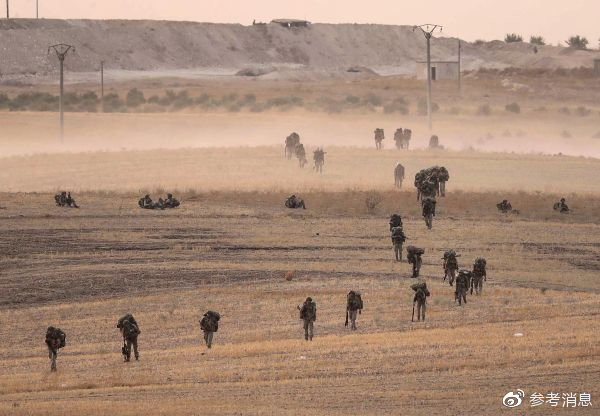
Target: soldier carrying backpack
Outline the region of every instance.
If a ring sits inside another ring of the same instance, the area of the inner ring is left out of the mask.
[[[415,292],[413,300],[413,313],[412,320],[414,323],[414,311],[415,303],[417,306],[417,313],[418,321],[425,321],[426,303],[426,298],[430,296],[430,293],[425,282],[416,283],[410,286]]]
[[[363,308],[363,303],[360,292],[355,291],[351,290],[347,296],[347,300],[346,315],[345,326],[348,326],[348,322],[350,317],[351,326],[351,330],[357,330],[356,323],[357,315],[357,311],[360,315]]]
[[[391,229],[391,238],[393,245],[395,257],[396,261],[402,261],[402,250],[403,244],[406,240],[406,237],[403,231],[402,226],[398,226]]]
[[[462,302],[467,303],[466,296],[469,288],[472,275],[471,271],[467,270],[460,270],[457,279],[456,277],[455,297],[455,301],[458,300],[460,306]]]
[[[413,269],[412,276],[414,278],[418,277],[422,263],[421,256],[425,253],[424,249],[418,247],[412,246],[407,246],[407,259],[410,264],[412,264]]]
[[[456,271],[460,268],[457,261],[457,257],[459,257],[454,250],[449,250],[444,253],[443,261],[444,275],[443,281],[445,281],[447,277],[451,287],[454,282],[456,275]]]
[[[65,347],[66,343],[66,335],[61,329],[50,326],[47,329],[45,338],[45,342],[48,348],[49,353],[49,357],[51,361],[51,371],[57,371],[57,365],[56,363],[58,351],[61,348]]]
[[[470,294],[473,294],[473,290],[474,288],[477,295],[481,294],[482,292],[483,281],[487,281],[486,264],[486,260],[480,257],[475,260],[473,267]]]
[[[305,340],[312,341],[314,333],[314,323],[316,320],[316,304],[311,297],[307,297],[301,308],[299,305],[298,307],[300,314],[300,319],[303,320],[305,336]]]
[[[125,363],[130,361],[132,347],[133,347],[135,359],[139,360],[138,344],[137,342],[138,336],[141,332],[135,318],[130,314],[126,314],[118,320],[117,327],[121,332],[123,339],[123,343],[122,352]]]
[[[215,333],[218,331],[218,323],[220,319],[220,313],[213,311],[207,311],[203,316],[203,317],[200,321],[200,325],[201,329],[204,333],[204,339],[207,346],[210,349],[212,345],[213,335]]]

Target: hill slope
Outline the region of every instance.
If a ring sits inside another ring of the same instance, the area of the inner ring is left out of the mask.
[[[288,29],[275,24],[244,26],[237,24],[223,24],[159,21],[15,19],[8,21],[0,21],[0,43],[3,49],[0,70],[6,80],[18,76],[40,76],[56,71],[57,66],[56,57],[47,54],[48,46],[55,43],[68,43],[76,46],[77,52],[66,61],[69,71],[84,72],[96,71],[101,60],[107,62],[107,68],[134,71],[206,68],[238,69],[254,65],[285,66],[332,74],[353,66],[367,66],[379,73],[413,74],[415,60],[423,59],[425,51],[424,37],[407,26],[394,26],[355,24],[314,24],[306,28]],[[495,41],[482,44],[464,44],[463,55],[465,68],[518,66],[523,67],[568,67],[591,66],[596,53],[549,46],[539,48],[539,53],[534,53],[533,46],[526,43],[511,44]],[[433,59],[456,59],[457,39],[439,38],[432,42]]]

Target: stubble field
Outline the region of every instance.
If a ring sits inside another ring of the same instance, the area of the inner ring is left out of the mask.
[[[1,210],[0,243],[4,255],[0,295],[1,337],[7,341],[0,349],[0,413],[17,415],[196,414],[398,414],[502,414],[502,396],[519,388],[527,393],[578,392],[598,397],[600,381],[594,367],[600,355],[598,343],[600,228],[593,216],[508,217],[484,210],[485,194],[465,194],[481,211],[461,215],[459,200],[449,197],[439,202],[441,214],[430,232],[408,206],[416,205],[413,192],[384,196],[409,211],[404,224],[410,243],[426,248],[422,276],[431,288],[427,323],[411,323],[410,266],[393,261],[387,226],[387,206],[371,216],[338,204],[365,195],[321,193],[322,204],[305,211],[285,211],[277,194],[267,194],[258,204],[223,193],[189,195],[179,210],[147,211],[136,207],[137,194],[121,193],[109,200],[104,194],[90,193],[79,196],[80,210],[53,207],[52,194],[3,194],[6,210]],[[461,266],[469,267],[476,256],[488,258],[488,281],[481,296],[469,296],[467,305],[460,307],[453,302],[453,289],[441,281],[441,256],[448,247],[457,249]],[[133,312],[141,326],[139,362],[122,363],[116,319],[125,312]],[[59,372],[51,375],[43,337],[47,325],[58,325],[67,332],[67,347],[59,354]],[[315,341],[305,343],[295,307],[311,295],[319,305]],[[355,334],[343,327],[346,292],[351,289],[360,290],[366,303]],[[202,346],[198,320],[207,309],[219,310],[223,317],[212,351]],[[548,404],[531,409],[527,401],[520,409],[534,415],[557,411]],[[530,195],[532,205],[544,205],[543,196]],[[594,414],[594,407],[575,409],[576,414]],[[287,271],[296,271],[293,281],[283,279]]]

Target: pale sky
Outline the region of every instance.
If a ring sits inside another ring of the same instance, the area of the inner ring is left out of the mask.
[[[457,36],[467,40],[484,39],[502,39],[507,32],[520,33],[527,41],[530,35],[541,35],[553,44],[566,39],[571,35],[580,34],[588,38],[591,47],[597,48],[600,35],[600,0],[414,0],[410,1],[396,0],[40,0],[40,17],[55,18],[190,20],[206,22],[251,24],[252,20],[269,21],[274,18],[300,18],[322,23],[362,23],[405,24],[436,23],[444,25],[445,36]],[[35,17],[35,0],[9,0],[13,17]]]

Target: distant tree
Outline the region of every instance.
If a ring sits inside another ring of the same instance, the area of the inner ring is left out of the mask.
[[[584,50],[587,49],[588,41],[585,37],[581,37],[580,35],[575,35],[577,36],[572,36],[566,41],[567,45],[571,48]]]
[[[507,34],[505,37],[505,42],[508,43],[522,42],[523,40],[522,36],[514,33],[510,33],[512,34]]]
[[[146,102],[143,92],[140,91],[136,88],[132,88],[134,89],[129,90],[126,97],[126,102],[127,106],[132,107],[137,107],[142,104]]]
[[[546,44],[545,41],[545,39],[541,36],[532,36],[531,35],[529,44],[530,43],[534,45],[542,46]]]

